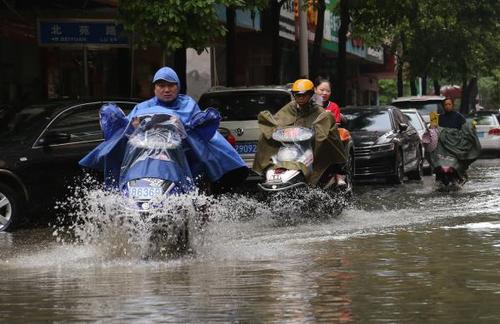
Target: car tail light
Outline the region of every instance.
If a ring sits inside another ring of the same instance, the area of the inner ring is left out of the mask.
[[[236,146],[236,138],[230,133],[226,136],[226,140],[234,147]]]
[[[490,135],[500,135],[500,128],[492,128],[494,129],[490,129],[488,133]]]

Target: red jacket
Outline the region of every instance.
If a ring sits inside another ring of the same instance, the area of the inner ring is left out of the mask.
[[[335,102],[329,101],[328,100],[328,104],[325,109],[332,112],[333,115],[337,124],[340,124],[341,120],[340,108],[339,107]]]

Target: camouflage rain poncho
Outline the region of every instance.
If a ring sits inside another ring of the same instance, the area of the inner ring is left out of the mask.
[[[438,127],[439,136],[436,148],[430,152],[431,164],[433,169],[440,166],[448,166],[452,167],[463,177],[470,164],[476,160],[480,154],[481,150],[481,146],[472,121],[468,121],[464,124],[463,124],[461,129]]]
[[[271,157],[277,153],[281,143],[272,140],[272,134],[278,127],[297,126],[312,128],[314,130],[315,136],[313,143],[314,157],[313,170],[312,172],[298,163],[285,166],[291,169],[302,170],[309,184],[315,185],[318,181],[325,170],[332,164],[341,164],[346,163],[346,157],[344,148],[340,138],[334,117],[329,111],[325,111],[322,107],[311,102],[304,108],[298,108],[294,100],[279,110],[274,116],[268,111],[261,112],[258,116],[258,120],[261,133],[257,146],[257,151],[254,162],[253,168],[256,172],[261,173],[272,164]]]

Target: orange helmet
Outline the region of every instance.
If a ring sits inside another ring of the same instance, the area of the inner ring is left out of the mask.
[[[313,82],[307,79],[298,79],[293,83],[292,88],[292,94],[313,94],[314,92],[314,86]]]

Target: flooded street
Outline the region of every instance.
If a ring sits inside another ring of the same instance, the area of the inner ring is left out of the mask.
[[[0,232],[0,321],[8,323],[46,321],[65,322],[82,321],[203,323],[208,322],[411,322],[498,322],[500,318],[500,210],[500,159],[480,160],[473,164],[469,173],[470,181],[458,192],[437,192],[431,176],[426,176],[423,182],[409,182],[400,186],[365,184],[356,185],[353,206],[343,211],[339,216],[291,225],[277,224],[265,209],[249,198],[229,202],[222,200],[217,208],[230,215],[210,224],[195,240],[192,252],[178,258],[162,259],[146,259],[116,247],[121,243],[106,236],[76,244],[64,240],[65,235],[53,228],[20,230],[12,234]],[[245,207],[252,209],[252,217],[243,217],[237,213]]]

